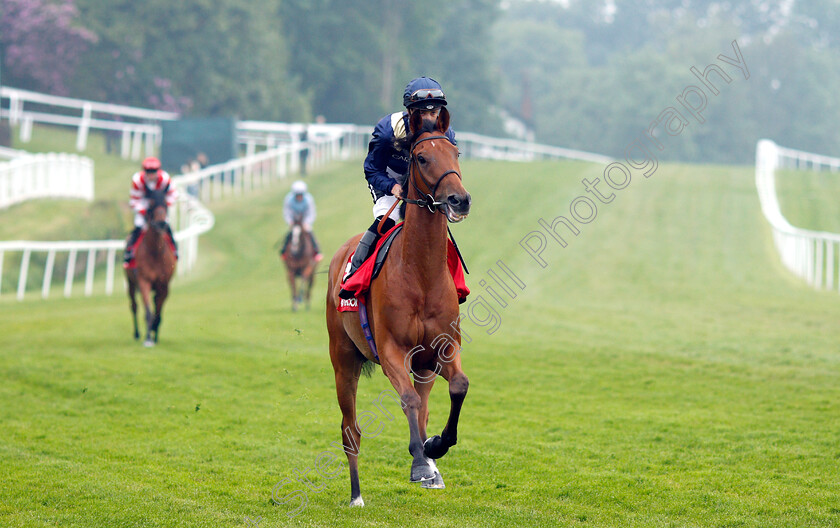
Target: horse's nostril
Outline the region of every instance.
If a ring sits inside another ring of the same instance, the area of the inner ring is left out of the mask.
[[[461,204],[461,200],[455,195],[450,195],[447,200],[450,205],[453,206],[457,207]]]

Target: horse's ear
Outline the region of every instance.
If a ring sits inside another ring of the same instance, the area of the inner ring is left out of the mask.
[[[418,110],[410,113],[409,124],[409,134],[413,135],[422,128],[423,119],[421,114]]]
[[[436,126],[439,131],[444,134],[449,129],[450,121],[450,114],[445,106],[441,106],[440,112],[437,121]]]

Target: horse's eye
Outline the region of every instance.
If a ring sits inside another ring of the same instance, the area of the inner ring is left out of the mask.
[[[418,155],[417,158],[418,162],[422,164],[424,164],[426,163],[426,159],[421,155]]]

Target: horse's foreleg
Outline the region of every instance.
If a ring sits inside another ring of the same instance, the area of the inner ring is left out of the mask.
[[[427,438],[427,429],[429,417],[428,401],[430,393],[434,384],[433,372],[429,370],[417,370],[418,379],[416,378],[414,382],[414,387],[421,399],[421,403],[418,415],[418,422],[421,441],[425,442]],[[427,382],[420,381],[429,379]]]
[[[147,331],[144,345],[149,346],[152,344],[151,336],[153,313],[152,315],[151,308],[150,295],[151,287],[150,283],[144,280],[140,280],[138,285],[145,310],[146,326]]]
[[[132,314],[133,318],[134,334],[134,339],[137,340],[139,339],[139,332],[137,320],[137,313],[136,290],[136,285],[133,280],[129,279],[128,282],[128,295],[130,299],[130,307]]]
[[[152,328],[154,335],[154,341],[158,343],[159,333],[159,328],[162,321],[162,308],[166,299],[168,296],[168,284],[162,284],[155,290],[155,313]]]
[[[414,386],[421,399],[421,403],[418,415],[420,438],[424,443],[424,453],[426,457],[430,458],[425,451],[425,443],[427,439],[427,431],[429,416],[428,402],[430,393],[434,384],[435,378],[434,373],[430,370],[421,370],[416,371]],[[435,479],[422,482],[422,488],[442,489],[445,488],[443,478],[439,471],[435,466]],[[429,380],[424,382],[423,380]]]
[[[461,369],[459,355],[453,361],[444,364],[441,374],[449,383],[449,389],[451,404],[449,417],[441,435],[428,438],[424,443],[424,452],[427,457],[434,459],[444,456],[450,447],[457,444],[457,429],[461,408],[469,387],[469,380]]]
[[[297,288],[296,279],[295,275],[293,271],[289,270],[288,273],[288,281],[290,285],[291,294],[292,300],[292,310],[297,312]]]
[[[410,478],[411,482],[420,482],[433,479],[435,475],[436,469],[432,461],[428,459],[424,453],[423,444],[420,433],[420,410],[422,403],[421,397],[412,385],[411,380],[405,369],[403,362],[394,362],[392,358],[396,356],[401,357],[398,351],[393,350],[380,352],[383,370],[400,396],[402,406],[408,420],[410,437],[409,442],[409,452],[413,458]]]
[[[313,285],[314,279],[314,270],[311,270],[306,280],[306,288],[305,297],[306,309],[309,310],[311,306],[311,293]]]

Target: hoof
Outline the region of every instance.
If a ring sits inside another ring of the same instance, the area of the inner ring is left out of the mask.
[[[351,500],[349,506],[352,507],[364,507],[364,502],[361,496],[359,496]]]
[[[416,461],[412,464],[410,481],[413,483],[418,483],[433,480],[437,471],[433,461],[427,460],[419,460],[421,461]]]
[[[144,347],[149,348],[153,347],[155,346],[155,342],[150,339],[146,339],[148,340],[144,341]]]
[[[437,459],[442,457],[448,452],[449,446],[447,446],[439,435],[428,438],[424,443],[424,453],[426,457],[433,459]]]
[[[438,471],[437,473],[436,471],[434,479],[422,482],[421,485],[422,488],[431,489],[445,489],[445,485],[441,475]]]

